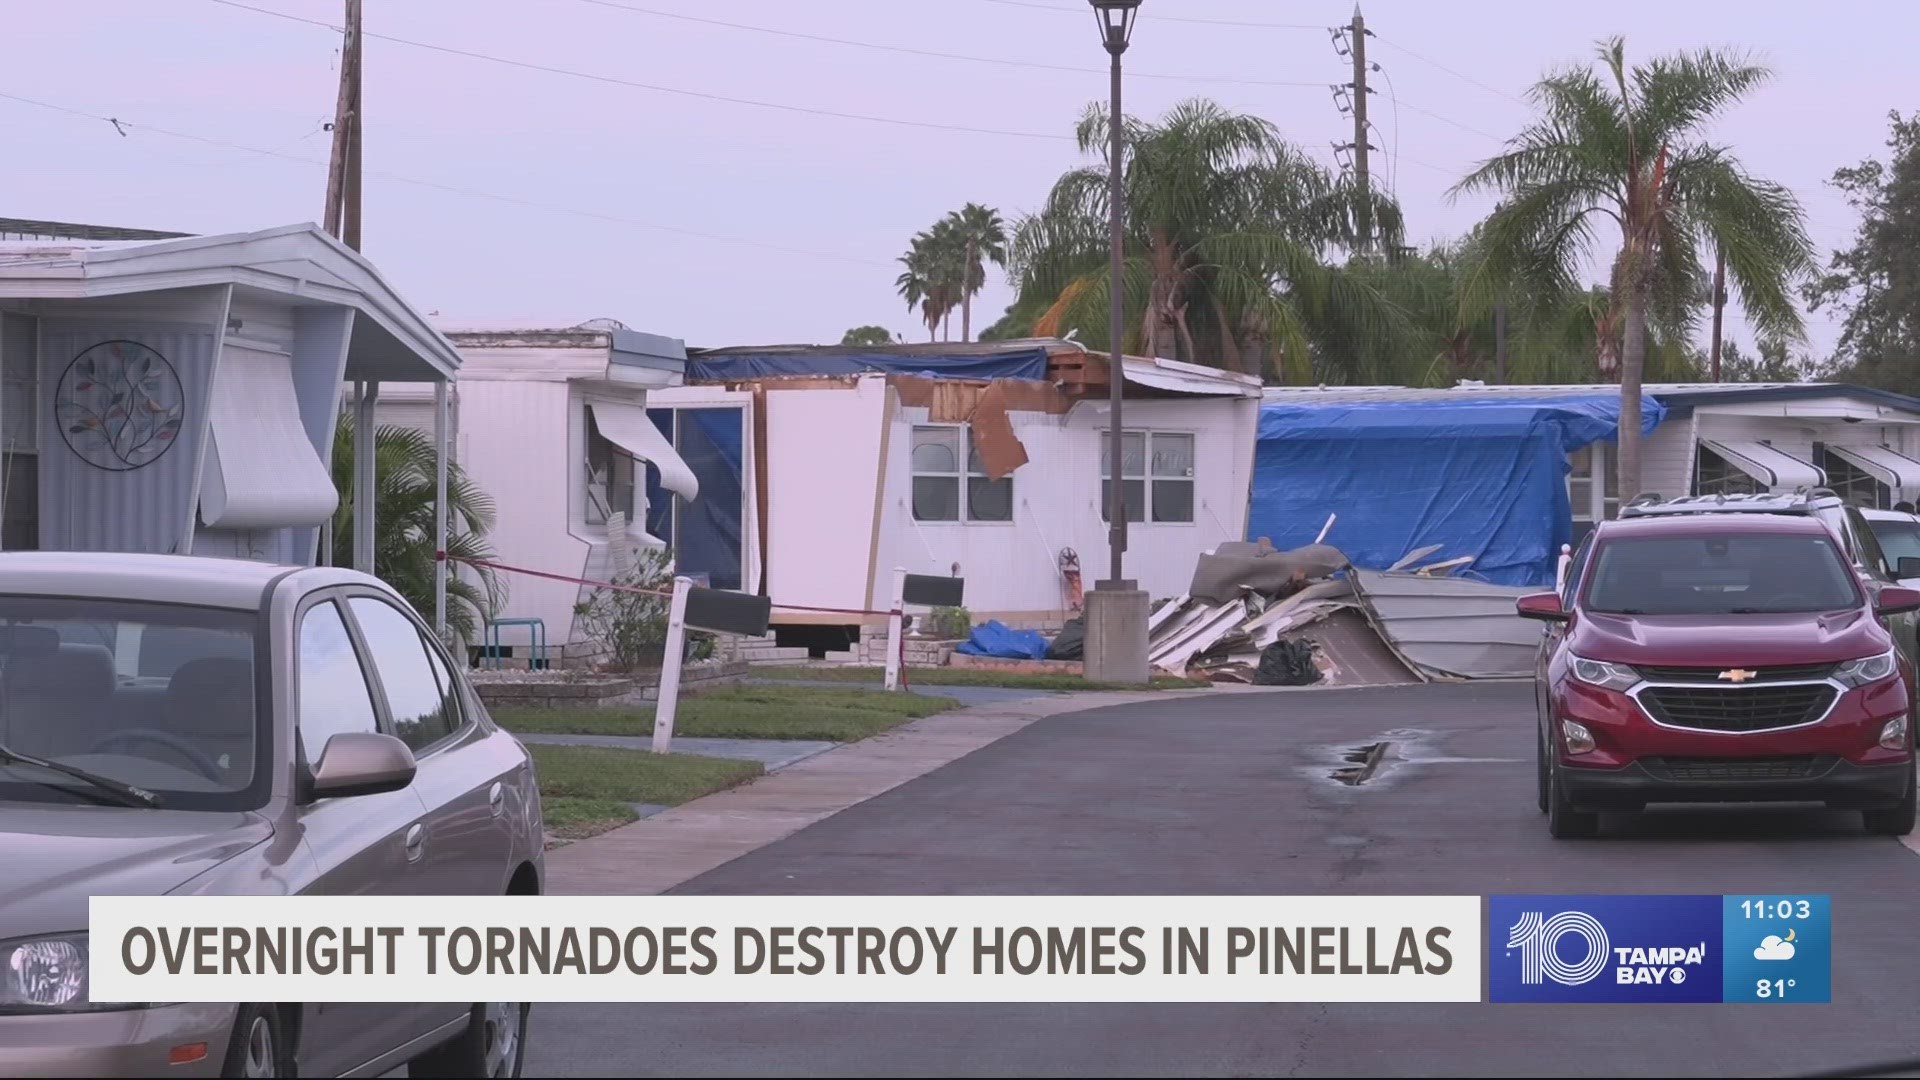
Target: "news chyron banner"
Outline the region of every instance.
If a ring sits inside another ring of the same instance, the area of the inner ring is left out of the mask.
[[[540,1002],[1260,1002],[1823,1003],[1831,999],[1831,904],[1825,895],[1606,895],[1455,896],[1041,897],[94,897],[89,943],[90,998],[95,1002],[275,1000],[337,1002],[506,1000]]]
[[[1482,900],[1476,896],[1114,897],[869,896],[661,897],[194,897],[93,897],[89,938],[90,998],[95,1001],[526,1002],[1476,1002],[1483,996]]]
[[[1664,1002],[1823,1003],[1830,1001],[1831,939],[1830,898],[1823,895],[1496,895],[1488,902],[1489,1000],[1499,1002],[1660,1003]]]

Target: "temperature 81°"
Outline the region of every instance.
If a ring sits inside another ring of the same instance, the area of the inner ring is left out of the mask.
[[[1759,979],[1756,984],[1756,996],[1761,999],[1778,998],[1785,998],[1789,989],[1797,985],[1797,979],[1789,978],[1785,979]]]

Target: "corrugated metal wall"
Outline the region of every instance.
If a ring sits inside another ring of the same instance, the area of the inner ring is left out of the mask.
[[[134,469],[116,472],[94,466],[73,453],[52,414],[46,414],[41,461],[41,546],[46,549],[169,553],[177,549],[190,523],[200,450],[207,428],[207,403],[217,339],[212,327],[132,321],[101,321],[48,318],[42,321],[40,371],[44,401],[52,402],[62,375],[84,349],[115,339],[135,341],[156,351],[173,366],[186,396],[185,422],[172,446],[153,461]]]

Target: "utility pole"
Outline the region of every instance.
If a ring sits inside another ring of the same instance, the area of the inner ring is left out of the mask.
[[[1496,303],[1494,307],[1494,320],[1496,375],[1496,381],[1500,384],[1507,384],[1507,307],[1504,301]]]
[[[361,20],[362,0],[345,0],[345,32],[343,37],[339,86],[336,104],[323,225],[326,231],[356,250],[360,247]]]
[[[1716,383],[1721,382],[1722,318],[1726,296],[1724,284],[1725,274],[1724,251],[1716,243],[1716,262],[1713,286],[1713,307],[1710,364],[1711,380]]]
[[[1365,49],[1366,30],[1363,16],[1357,3],[1350,26],[1350,49],[1353,66],[1353,111],[1354,125],[1353,155],[1356,184],[1361,200],[1358,217],[1361,254],[1371,254],[1373,246],[1373,223],[1370,202],[1368,123],[1367,116],[1368,94]]]

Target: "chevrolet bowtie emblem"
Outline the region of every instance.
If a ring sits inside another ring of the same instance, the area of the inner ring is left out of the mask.
[[[1753,671],[1738,668],[1720,672],[1718,678],[1738,684],[1756,677],[1757,673]]]

